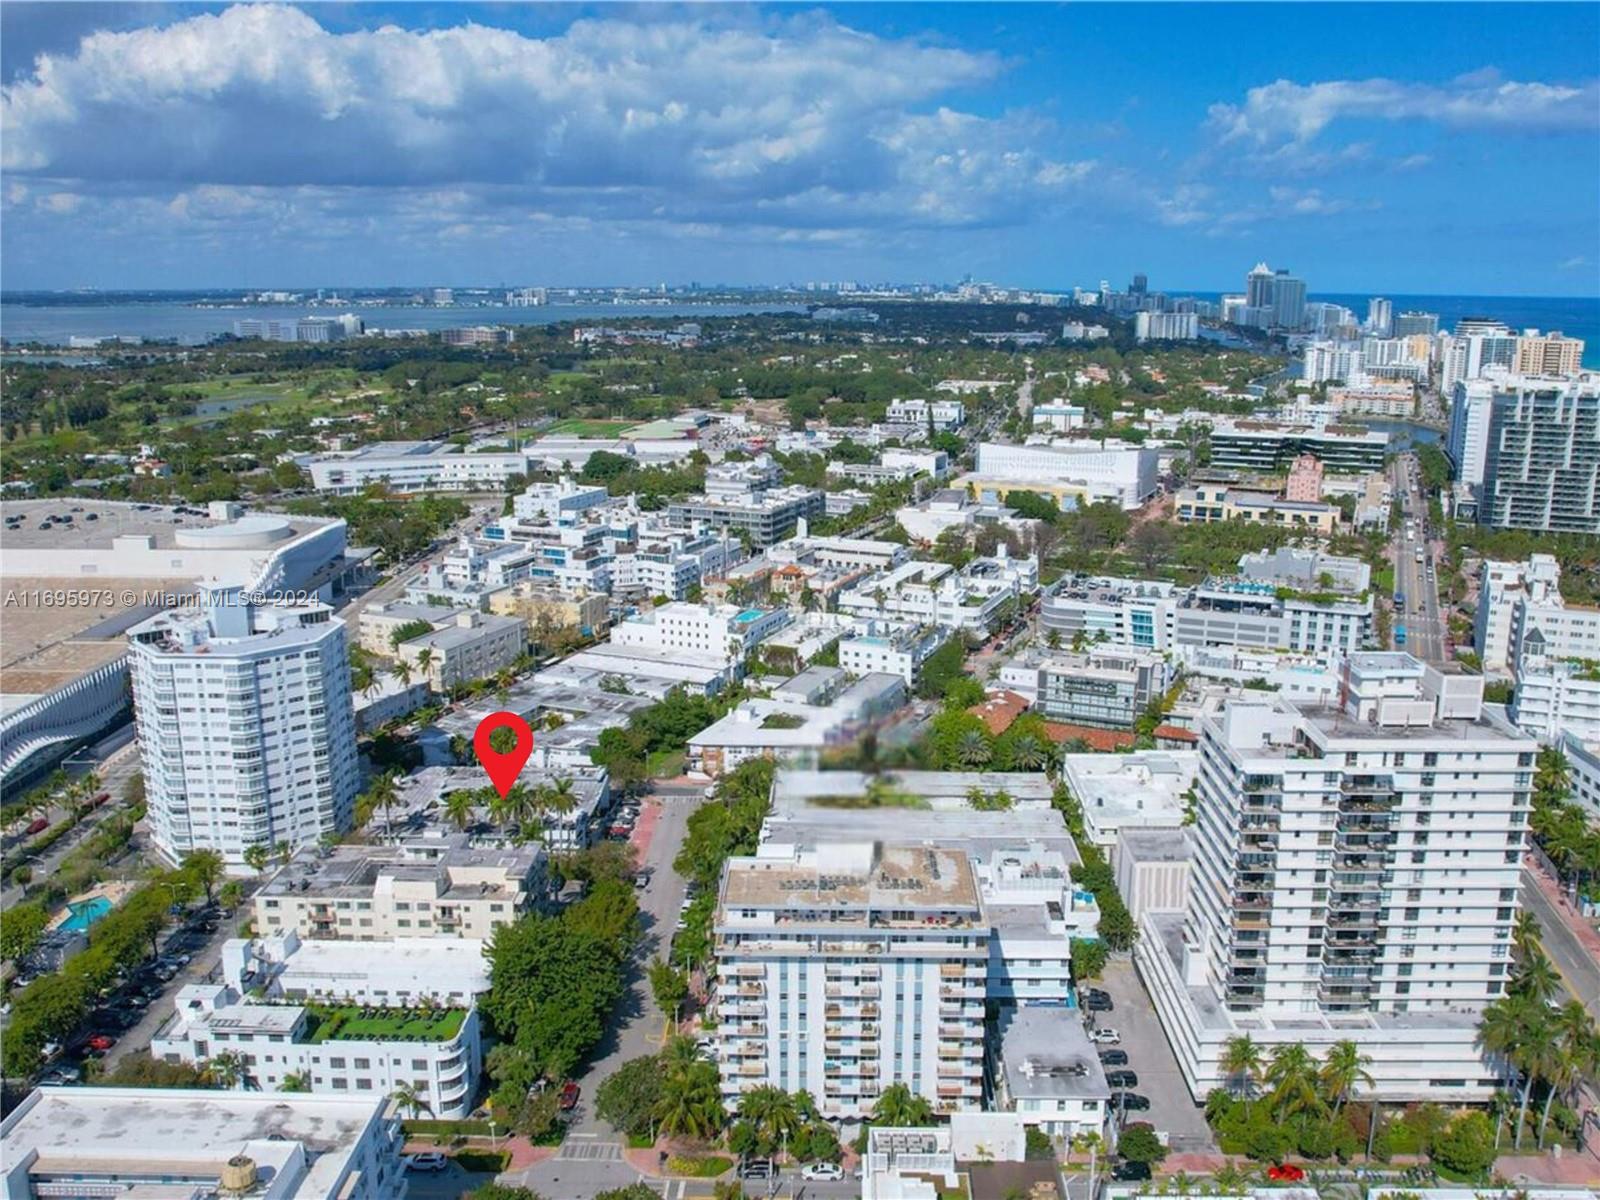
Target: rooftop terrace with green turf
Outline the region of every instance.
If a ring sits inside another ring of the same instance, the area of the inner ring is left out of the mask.
[[[459,1033],[468,1011],[460,1008],[436,1009],[400,1009],[352,1005],[328,1008],[316,1006],[307,1009],[311,1027],[307,1031],[308,1040],[313,1043],[332,1041],[354,1041],[439,1042],[451,1040]]]

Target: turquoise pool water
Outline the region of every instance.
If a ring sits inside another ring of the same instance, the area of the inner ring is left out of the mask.
[[[68,903],[69,915],[59,928],[75,931],[86,930],[110,911],[113,906],[110,900],[104,897],[96,897],[86,901]]]
[[[747,609],[738,614],[735,618],[736,623],[749,623],[760,619],[764,614],[762,610],[758,609]]]

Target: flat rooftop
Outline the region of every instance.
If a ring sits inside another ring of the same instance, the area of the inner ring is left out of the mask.
[[[171,1177],[214,1182],[223,1164],[236,1155],[245,1155],[270,1172],[305,1170],[297,1186],[283,1192],[299,1200],[333,1200],[351,1164],[351,1156],[380,1117],[388,1101],[380,1095],[340,1097],[330,1095],[152,1088],[41,1087],[24,1099],[0,1127],[9,1168],[36,1152],[29,1174],[121,1176],[130,1196],[169,1197],[189,1194],[189,1187],[174,1187]]]
[[[1050,807],[1054,790],[1048,778],[1040,772],[967,772],[893,771],[874,776],[852,771],[780,770],[774,778],[774,808],[826,807],[817,804],[818,798],[866,796],[869,783],[876,780],[926,801],[931,808],[970,811],[967,796],[974,788],[990,794],[1003,791],[1021,806]],[[984,813],[985,817],[1005,814]]]
[[[213,519],[204,508],[186,506],[170,507],[75,498],[6,501],[4,511],[6,518],[24,517],[21,523],[3,533],[7,548],[60,550],[81,549],[111,550],[114,538],[126,536],[153,536],[158,550],[177,546],[176,532],[181,529],[210,529],[237,523]],[[247,513],[245,517],[264,516],[286,523],[291,536],[278,539],[281,544],[329,523],[326,519],[278,514]],[[47,530],[39,528],[47,519],[52,522]],[[70,515],[70,523],[61,519]]]
[[[968,856],[956,851],[903,846],[878,846],[869,870],[862,871],[845,864],[835,865],[826,853],[809,862],[788,858],[734,858],[728,863],[722,900],[725,907],[791,907],[829,909],[839,907],[912,910],[965,908],[976,910],[979,903],[978,887]]]
[[[1045,1006],[1021,1006],[1003,1011],[999,1027],[1001,1067],[1011,1099],[1109,1099],[1110,1091],[1096,1046],[1089,1041],[1077,1009]]]
[[[450,870],[501,871],[512,881],[523,880],[535,870],[545,853],[542,846],[501,847],[475,844],[464,834],[414,840],[395,846],[338,846],[325,855],[316,847],[300,851],[259,890],[256,897],[279,897],[302,894],[309,897],[370,898],[379,875],[416,882],[435,881],[440,899],[478,899],[506,890],[476,885],[450,886]]]

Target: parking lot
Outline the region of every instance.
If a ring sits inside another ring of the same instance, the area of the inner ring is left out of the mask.
[[[1213,1146],[1203,1110],[1192,1100],[1173,1053],[1130,959],[1113,957],[1102,978],[1091,983],[1112,996],[1113,1012],[1090,1014],[1095,1027],[1110,1027],[1117,1030],[1122,1038],[1116,1048],[1128,1053],[1127,1067],[1111,1067],[1107,1070],[1132,1070],[1138,1077],[1137,1086],[1127,1090],[1150,1099],[1150,1110],[1127,1113],[1128,1122],[1149,1122],[1157,1131],[1169,1135],[1182,1150],[1196,1150]]]

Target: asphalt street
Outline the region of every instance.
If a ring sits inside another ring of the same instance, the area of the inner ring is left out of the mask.
[[[1405,606],[1396,612],[1396,631],[1403,624],[1407,637],[1403,648],[1424,661],[1434,665],[1443,665],[1447,660],[1444,647],[1445,622],[1439,606],[1436,577],[1430,569],[1434,560],[1425,533],[1428,522],[1428,506],[1422,494],[1417,472],[1406,455],[1395,458],[1393,474],[1395,496],[1400,499],[1405,520],[1412,523],[1415,536],[1407,536],[1404,526],[1394,531],[1396,589],[1405,595]],[[1396,634],[1396,648],[1401,648]]]
[[[1538,885],[1533,870],[1525,866],[1523,871],[1522,892],[1525,907],[1534,914],[1540,925],[1540,942],[1557,967],[1568,990],[1587,1007],[1596,1018],[1600,1020],[1600,965],[1590,956]]]

